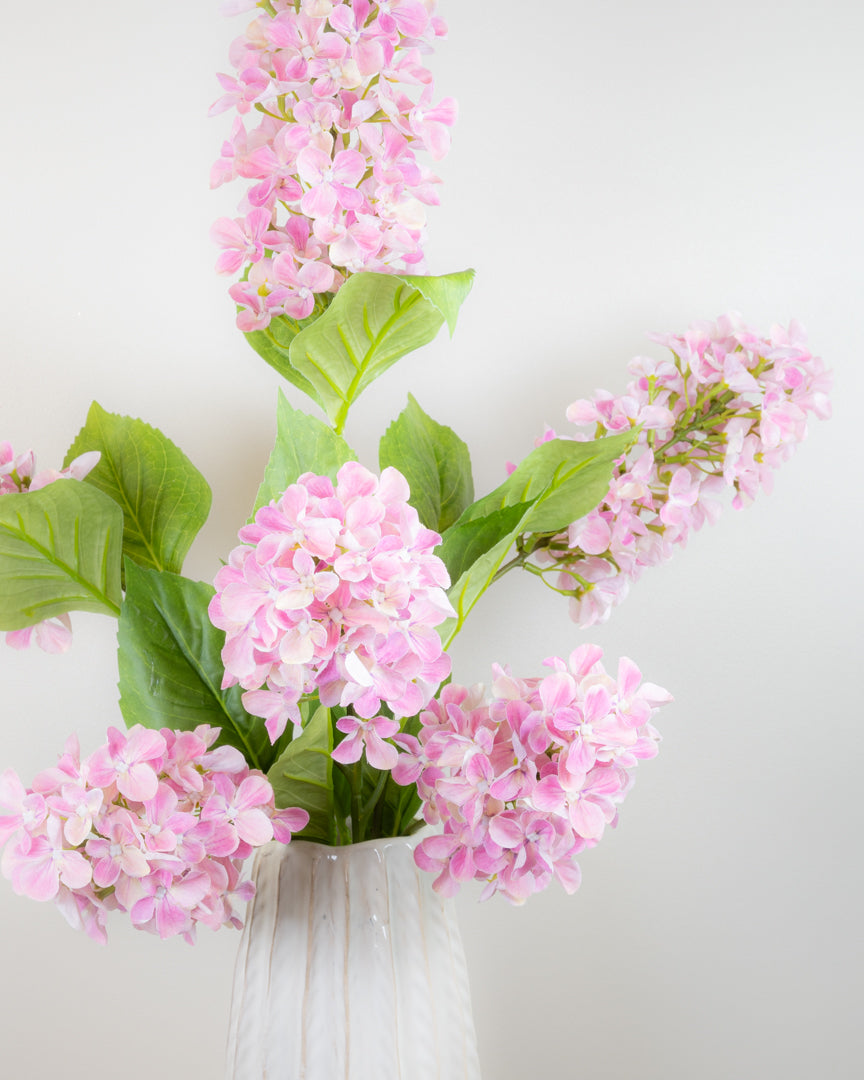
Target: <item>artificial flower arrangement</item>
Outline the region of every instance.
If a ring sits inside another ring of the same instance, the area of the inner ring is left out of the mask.
[[[400,358],[432,340],[446,322],[452,333],[473,274],[422,275],[425,206],[436,204],[438,179],[415,155],[445,156],[456,111],[453,100],[437,101],[423,56],[446,29],[431,0],[233,0],[229,14],[259,9],[230,52],[236,75],[219,77],[224,93],[212,110],[238,113],[213,172],[213,186],[239,177],[249,181],[238,218],[217,221],[218,271],[241,276],[230,288],[240,330],[264,360],[319,408],[325,420],[279,399],[276,443],[239,541],[211,585],[183,577],[183,559],[209,512],[210,487],[181,450],[155,427],[93,405],[60,470],[37,471],[33,455],[0,442],[0,623],[10,647],[69,648],[72,610],[101,612],[117,618],[120,709],[129,731],[109,728],[106,744],[85,757],[72,736],[57,763],[25,786],[11,769],[0,777],[2,869],[19,894],[56,902],[69,922],[104,942],[108,912],[121,909],[141,930],[193,940],[197,926],[240,925],[239,907],[254,891],[241,869],[250,852],[273,840],[343,845],[435,827],[416,847],[415,860],[446,896],[472,878],[517,904],[556,880],[570,893],[579,886],[578,856],[614,825],[637,763],[658,753],[654,714],[669,697],[626,658],[607,671],[599,647],[584,643],[530,677],[496,665],[487,690],[451,683],[450,645],[487,589],[512,570],[524,570],[566,598],[580,628],[603,622],[645,568],[665,560],[717,512],[728,489],[736,509],[749,503],[806,433],[808,416],[828,417],[829,378],[796,324],[760,335],[732,316],[653,339],[670,349],[667,361],[633,360],[627,389],[571,403],[566,433],[547,431],[494,491],[475,499],[468,448],[456,433],[429,417],[414,397],[381,437],[378,473],[358,462],[345,436],[349,412],[360,394]]]

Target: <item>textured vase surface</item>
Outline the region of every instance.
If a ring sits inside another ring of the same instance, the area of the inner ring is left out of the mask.
[[[258,853],[253,871],[258,891],[248,910],[236,965],[227,1051],[227,1080],[481,1080],[466,968],[453,902],[440,897],[431,889],[432,876],[418,869],[412,857],[416,839],[401,837],[335,848],[296,840],[287,846],[273,843]]]

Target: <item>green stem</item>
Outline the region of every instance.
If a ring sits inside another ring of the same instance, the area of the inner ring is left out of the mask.
[[[372,794],[362,808],[361,813],[361,818],[362,832],[366,833],[368,820],[372,813],[376,808],[381,795],[389,775],[387,771],[382,770]]]
[[[352,843],[361,843],[363,838],[362,827],[363,822],[362,803],[362,761],[358,760],[349,770],[349,775],[351,787],[351,821]]]

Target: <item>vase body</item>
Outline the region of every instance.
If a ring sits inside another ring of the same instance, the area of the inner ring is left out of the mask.
[[[227,1080],[481,1080],[465,960],[452,902],[441,898],[431,888],[432,876],[418,869],[412,857],[416,839],[400,837],[335,848],[297,840],[286,846],[273,843],[257,853],[253,874],[258,891],[249,906],[235,970],[227,1054]]]

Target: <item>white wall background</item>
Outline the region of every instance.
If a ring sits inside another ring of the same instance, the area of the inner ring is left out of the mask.
[[[854,0],[728,0],[723,5],[657,0],[441,3],[452,31],[432,62],[440,95],[456,95],[462,111],[428,250],[432,273],[475,265],[478,279],[453,343],[443,338],[391,371],[358,407],[348,436],[370,465],[379,435],[411,390],[434,417],[455,427],[472,445],[479,491],[490,489],[547,423],[562,425],[565,405],[599,386],[621,390],[626,360],[646,348],[645,329],[677,329],[735,307],[759,327],[797,316],[836,373],[835,419],[817,425],[768,498],[697,536],[676,561],[646,576],[608,626],[590,633],[612,660],[625,653],[677,697],[659,720],[665,737],[660,759],[644,764],[617,829],[583,859],[584,885],[574,898],[553,889],[521,908],[460,898],[485,1077],[559,1076],[571,1080],[860,1077],[861,933],[860,475],[862,296],[862,7]],[[205,118],[231,38],[244,23],[220,19],[216,0],[127,4],[47,0],[6,10],[3,25],[0,204],[2,239],[0,437],[36,449],[43,466],[58,464],[93,400],[158,425],[185,449],[214,486],[215,509],[186,566],[189,575],[210,579],[246,514],[272,441],[278,377],[241,341],[207,235],[212,218],[231,211],[240,191],[208,192],[208,172],[229,122]],[[54,909],[18,897],[0,880],[0,1075],[25,1079],[122,1075],[125,1080],[220,1076],[235,936],[205,934],[196,948],[139,934],[115,917],[106,949],[70,931]],[[0,767],[15,766],[26,780],[52,761],[73,728],[89,751],[118,718],[112,625],[94,616],[77,616],[74,649],[62,658],[0,649]],[[455,656],[457,679],[482,679],[495,658],[527,674],[581,641],[562,604],[526,575],[487,599]]]

